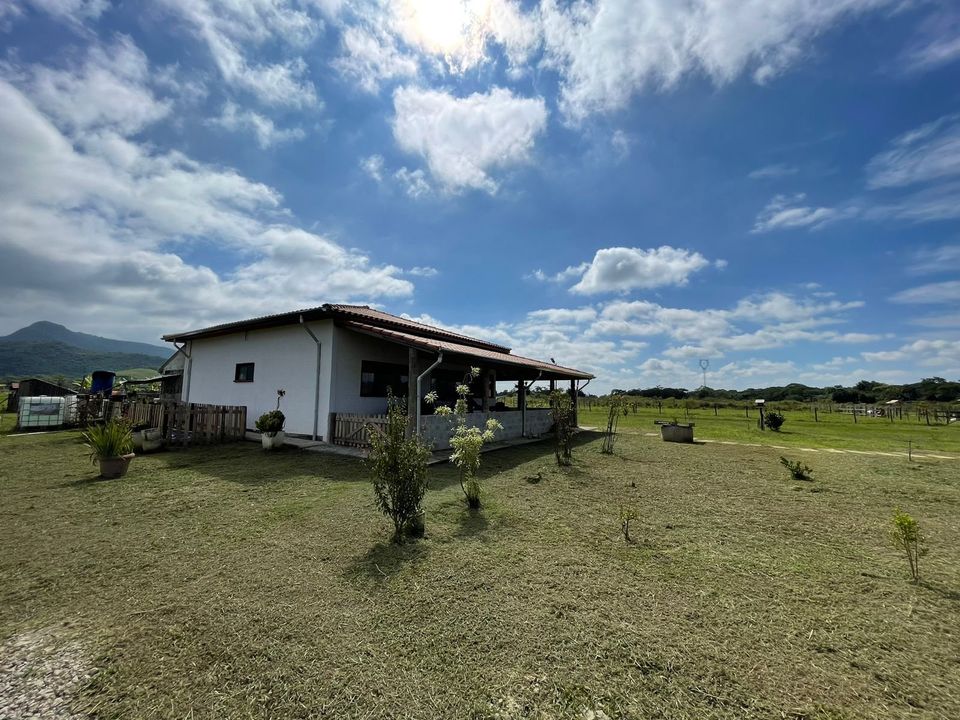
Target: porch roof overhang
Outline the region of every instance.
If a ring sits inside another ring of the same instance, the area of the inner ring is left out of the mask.
[[[354,321],[343,321],[336,323],[339,327],[364,334],[385,339],[403,346],[436,353],[444,352],[444,363],[461,363],[466,366],[477,365],[496,370],[498,380],[590,380],[595,377],[591,373],[505,352],[410,334],[396,330],[378,327]]]

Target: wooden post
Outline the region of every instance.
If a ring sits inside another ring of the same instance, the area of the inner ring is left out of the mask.
[[[407,405],[407,428],[406,433],[407,437],[411,437],[417,430],[416,426],[416,416],[421,398],[417,398],[417,379],[419,372],[418,351],[414,348],[408,348],[408,382]]]
[[[573,426],[574,428],[578,427],[578,401],[579,401],[577,389],[577,380],[574,379],[570,381],[570,393],[572,402],[573,414]]]
[[[490,410],[491,376],[490,371],[481,371],[482,384],[482,411],[487,414]]]
[[[716,404],[714,404],[715,416],[718,416],[718,405]]]
[[[521,437],[526,437],[526,426],[525,422],[526,418],[526,385],[525,380],[520,379],[517,386],[518,388],[517,399],[518,407],[521,413]]]
[[[818,413],[817,408],[818,407],[814,406],[814,414],[815,422],[818,422]]]

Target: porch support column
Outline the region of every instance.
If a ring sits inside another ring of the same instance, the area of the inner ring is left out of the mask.
[[[578,427],[578,403],[577,380],[573,378],[570,382],[570,394],[572,402],[573,412],[573,423],[574,427]]]
[[[518,381],[518,407],[521,413],[521,437],[526,437],[526,381],[522,379]]]
[[[490,410],[490,401],[491,381],[492,371],[487,370],[482,372],[483,383],[482,384],[483,391],[482,402],[482,411],[487,414]]]
[[[417,396],[417,379],[420,374],[418,352],[415,348],[408,348],[408,384],[407,407],[407,429],[406,433],[407,437],[411,437],[416,431],[416,420],[418,404],[420,400]]]

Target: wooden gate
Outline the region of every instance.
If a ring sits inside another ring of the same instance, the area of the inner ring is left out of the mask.
[[[332,443],[341,445],[366,448],[370,448],[370,432],[385,432],[387,425],[387,415],[367,415],[336,413],[331,415]]]

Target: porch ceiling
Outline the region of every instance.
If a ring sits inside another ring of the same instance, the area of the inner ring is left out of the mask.
[[[433,338],[429,338],[374,326],[354,321],[343,321],[338,323],[339,327],[364,334],[385,339],[400,345],[436,353],[443,352],[445,363],[462,364],[466,366],[479,365],[485,368],[496,370],[498,381],[527,380],[537,379],[546,380],[591,380],[595,376],[587,372],[512,354]]]

